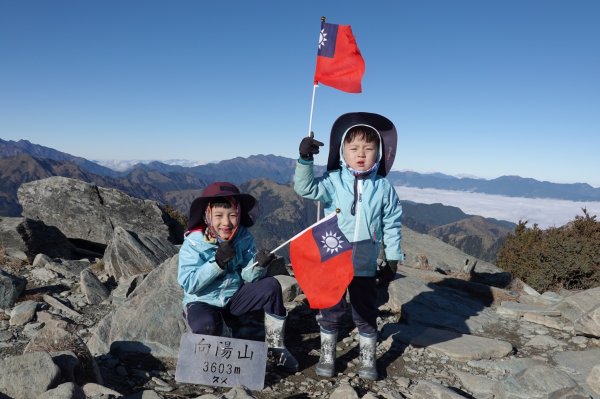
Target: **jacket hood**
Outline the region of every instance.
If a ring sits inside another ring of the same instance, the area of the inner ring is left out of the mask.
[[[354,112],[341,115],[334,123],[331,130],[328,162],[327,167],[328,171],[339,169],[346,166],[343,156],[343,140],[349,129],[356,126],[364,126],[372,128],[379,134],[380,138],[379,155],[377,173],[382,176],[386,176],[391,169],[395,158],[397,145],[397,134],[395,126],[390,120],[383,116],[378,114],[363,112]]]

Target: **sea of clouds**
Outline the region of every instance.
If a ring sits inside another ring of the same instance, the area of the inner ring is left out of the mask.
[[[553,199],[539,199],[515,197],[458,191],[433,189],[428,188],[424,189],[401,186],[395,186],[396,190],[401,200],[407,200],[415,202],[428,204],[439,203],[460,208],[464,213],[508,221],[516,223],[520,220],[528,221],[529,228],[536,222],[540,228],[559,227],[572,220],[578,215],[583,215],[582,208],[586,208],[590,215],[600,215],[600,202],[584,202]]]

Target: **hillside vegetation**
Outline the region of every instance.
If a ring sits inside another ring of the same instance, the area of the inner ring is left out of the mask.
[[[496,264],[501,268],[509,272],[540,292],[563,289],[573,290],[586,289],[600,286],[600,222],[596,220],[596,216],[589,215],[585,208],[582,215],[576,216],[574,220],[561,227],[542,230],[536,224],[531,228],[527,228],[527,221],[520,221],[514,232],[507,237],[506,242],[499,251]]]

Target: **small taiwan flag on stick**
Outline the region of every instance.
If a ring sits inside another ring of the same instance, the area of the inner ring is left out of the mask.
[[[350,26],[326,23],[323,18],[322,20],[317,58],[317,62],[314,80],[315,86],[319,83],[350,93],[359,93],[362,91],[361,86],[361,81],[365,71],[365,63],[359,50]]]
[[[352,260],[352,245],[340,230],[336,213],[332,213],[323,219],[292,238],[290,246],[290,259],[294,274],[308,301],[311,308],[316,309],[322,309],[330,307],[338,303],[344,294],[354,275],[354,270]]]

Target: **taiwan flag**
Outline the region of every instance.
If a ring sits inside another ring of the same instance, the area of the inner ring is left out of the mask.
[[[322,22],[318,49],[316,69],[314,79],[314,85],[320,83],[346,92],[355,93],[361,93],[361,81],[365,71],[365,63],[359,50],[351,29],[350,25],[339,25]]]
[[[352,246],[339,228],[337,214],[333,213],[310,227],[293,238],[290,245],[290,258],[295,277],[307,298],[311,308],[316,309],[328,308],[338,303],[344,294],[354,275],[354,270],[352,260]]]

